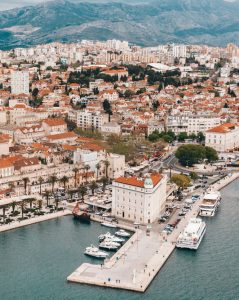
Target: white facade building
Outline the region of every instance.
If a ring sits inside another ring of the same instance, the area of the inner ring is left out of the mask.
[[[157,173],[150,176],[149,175],[144,178],[139,179],[135,177],[121,177],[113,181],[112,196],[112,213],[115,217],[124,219],[133,222],[139,222],[142,224],[146,224],[151,223],[155,221],[159,218],[160,213],[164,207],[166,199],[166,176]]]
[[[221,119],[218,117],[207,116],[201,115],[192,115],[186,116],[176,115],[174,116],[170,116],[168,117],[166,126],[168,131],[170,130],[176,134],[178,134],[182,132],[186,132],[188,134],[193,134],[191,133],[197,134],[200,132],[204,133],[208,130],[220,124],[221,124]]]
[[[206,134],[205,145],[214,148],[216,151],[221,152],[227,152],[232,151],[239,148],[239,126],[230,123],[226,123],[211,129],[206,132]]]
[[[101,130],[101,126],[107,121],[108,117],[107,115],[104,115],[99,112],[90,112],[86,110],[84,111],[78,111],[77,114],[77,127],[79,127],[85,130],[88,129],[94,129]]]
[[[29,72],[27,71],[13,71],[11,75],[11,93],[14,94],[29,94]]]

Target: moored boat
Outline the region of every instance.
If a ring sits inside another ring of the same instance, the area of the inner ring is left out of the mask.
[[[199,246],[206,231],[206,224],[199,218],[191,218],[188,224],[184,230],[179,236],[177,240],[176,245],[178,248],[185,248],[190,249],[197,250]]]
[[[99,248],[110,250],[116,250],[121,246],[119,245],[121,244],[110,241],[104,241],[99,244]]]
[[[125,242],[125,239],[121,238],[111,234],[108,231],[106,234],[102,234],[98,237],[100,241],[106,240],[104,239],[110,240],[114,242],[121,243]]]
[[[86,211],[80,211],[80,205],[78,201],[72,212],[74,219],[76,219],[82,222],[90,223],[90,218],[91,220],[90,214]]]
[[[99,250],[99,248],[98,248],[93,245],[89,246],[91,247],[87,247],[84,253],[86,255],[91,256],[97,258],[106,258],[108,255],[109,254],[103,251]]]
[[[120,231],[115,232],[115,235],[122,237],[129,237],[130,235],[131,234],[126,231],[122,229],[118,230]]]
[[[221,195],[220,192],[216,191],[215,192],[211,192],[205,195],[202,203],[200,206],[200,208],[199,215],[205,217],[213,217],[215,214],[220,204],[221,199]]]
[[[112,228],[116,228],[117,226],[115,224],[106,222],[102,222],[101,225],[107,227]]]

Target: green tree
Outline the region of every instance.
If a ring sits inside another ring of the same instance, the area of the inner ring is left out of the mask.
[[[38,180],[40,187],[40,196],[42,193],[42,184],[44,181],[45,180],[41,177],[39,177]]]
[[[190,183],[190,179],[189,176],[188,176],[181,174],[177,174],[172,176],[170,181],[176,184],[178,187],[183,189],[188,187]]]
[[[178,148],[175,154],[176,158],[178,158],[179,162],[184,166],[192,166],[197,163],[198,163],[204,159],[205,159],[205,147],[198,145],[186,144],[188,145],[183,145]]]
[[[90,185],[90,188],[92,192],[92,195],[94,195],[95,188],[96,190],[98,188],[98,184],[94,181],[92,181]]]
[[[84,166],[85,174],[86,183],[88,183],[88,173],[90,169],[90,167],[88,164]]]
[[[103,108],[105,112],[109,112],[107,111],[111,110],[111,105],[109,101],[110,100],[105,99],[103,102]]]
[[[52,194],[54,191],[54,187],[57,180],[57,177],[55,175],[51,175],[53,176],[50,176],[49,180],[52,186]]]
[[[79,169],[75,167],[73,170],[74,174],[74,185],[76,188],[77,182],[77,177],[79,170]]]
[[[49,190],[45,190],[44,195],[46,199],[47,203],[47,208],[49,206],[49,202],[50,192]]]
[[[66,189],[66,185],[69,181],[69,179],[65,174],[60,180],[61,184],[62,182],[65,190]]]
[[[25,177],[21,180],[23,180],[24,188],[24,192],[26,196],[27,193],[27,186],[29,181],[30,181],[28,177]]]
[[[97,177],[97,181],[99,176],[99,171],[101,167],[99,162],[98,164],[97,162],[96,166],[97,176],[96,174]]]
[[[80,185],[79,189],[78,187],[78,192],[81,196],[81,199],[84,200],[84,197],[87,192],[87,188],[83,185]]]
[[[188,137],[186,132],[183,132],[179,133],[178,137],[178,141],[180,142],[184,142]]]
[[[102,177],[101,180],[103,187],[102,185],[102,190],[105,191],[106,186],[108,182],[108,178],[104,177]]]
[[[108,169],[110,165],[110,162],[107,160],[104,161],[105,169],[105,173],[107,179],[108,177]]]
[[[203,133],[201,132],[200,131],[197,135],[197,140],[199,143],[203,143],[205,141],[205,137]]]
[[[198,179],[199,177],[197,173],[195,172],[190,172],[189,177],[190,175],[190,178],[194,181]]]
[[[205,148],[206,152],[205,155],[206,153],[206,158],[209,162],[213,162],[218,160],[219,159],[216,150],[210,147],[206,146]]]

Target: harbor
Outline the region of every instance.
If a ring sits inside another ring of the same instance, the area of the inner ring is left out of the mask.
[[[96,261],[83,255],[85,248],[97,240],[99,235],[107,231],[113,234],[115,230],[103,228],[98,222],[93,222],[89,225],[72,222],[72,215],[2,233],[0,237],[0,258],[2,262],[2,267],[7,273],[0,272],[0,280],[1,284],[0,297],[5,300],[19,299],[34,300],[37,292],[37,300],[50,299],[62,300],[67,299],[75,300],[81,298],[88,300],[94,299],[98,300],[102,299],[111,300],[121,299],[134,300],[139,296],[124,289],[104,289],[100,287],[81,284],[68,284],[65,279],[69,273],[78,265],[85,262],[92,264]],[[238,220],[239,206],[238,197],[234,196],[239,194],[238,181],[235,181],[222,190],[222,203],[216,216],[212,218],[207,218],[207,232],[200,246],[197,251],[177,250],[173,251],[167,262],[154,279],[144,294],[140,294],[140,299],[150,299],[154,300],[161,299],[169,300],[186,299],[190,298],[195,300],[208,299],[215,300],[236,299],[239,292],[237,279],[239,272],[237,261],[239,255],[238,250],[239,236],[237,228],[239,225]],[[209,277],[214,278],[213,286],[205,277],[205,271]],[[220,270],[230,270],[231,275],[228,279],[228,273]],[[35,247],[29,249],[29,243]],[[12,242],[14,239],[14,247]]]
[[[69,282],[89,284],[107,287],[130,290],[144,293],[156,275],[164,265],[169,257],[175,249],[177,238],[183,231],[191,218],[196,218],[199,212],[199,208],[203,200],[203,195],[201,195],[200,199],[193,204],[192,208],[178,224],[171,234],[166,236],[158,231],[158,226],[152,228],[149,235],[147,235],[146,230],[137,229],[135,233],[127,243],[112,257],[102,265],[84,263],[66,278]],[[212,185],[209,190],[218,191],[232,182],[239,177],[238,173],[230,174]]]

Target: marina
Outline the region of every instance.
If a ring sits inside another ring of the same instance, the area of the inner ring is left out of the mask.
[[[50,299],[63,300],[67,299],[76,300],[80,297],[87,300],[96,299],[110,299],[114,300],[121,299],[133,300],[138,299],[138,295],[125,290],[105,289],[96,286],[92,287],[88,285],[69,284],[64,280],[77,263],[96,263],[96,259],[84,256],[85,248],[96,241],[99,235],[104,233],[99,223],[92,221],[90,225],[72,221],[72,215],[63,218],[28,226],[0,234],[0,258],[4,269],[7,273],[0,272],[1,287],[0,292],[0,298],[6,300],[18,299],[33,300],[37,292],[37,300]],[[239,268],[238,263],[238,252],[239,234],[237,228],[239,224],[238,218],[239,210],[238,200],[236,196],[239,192],[238,180],[222,190],[222,201],[219,213],[213,218],[207,218],[207,233],[197,251],[175,250],[165,265],[144,294],[140,295],[140,299],[148,299],[157,300],[161,298],[166,300],[189,299],[200,300],[204,299],[217,300],[231,299],[236,300],[239,292],[238,281]],[[209,277],[214,278],[214,285],[209,281],[205,280],[205,271]],[[227,272],[221,272],[221,270],[229,270],[230,280]],[[113,234],[116,230],[107,229]],[[29,249],[29,243],[35,246]],[[230,226],[233,221],[234,227]],[[12,242],[14,239],[14,248]],[[64,243],[62,238],[64,235]]]

